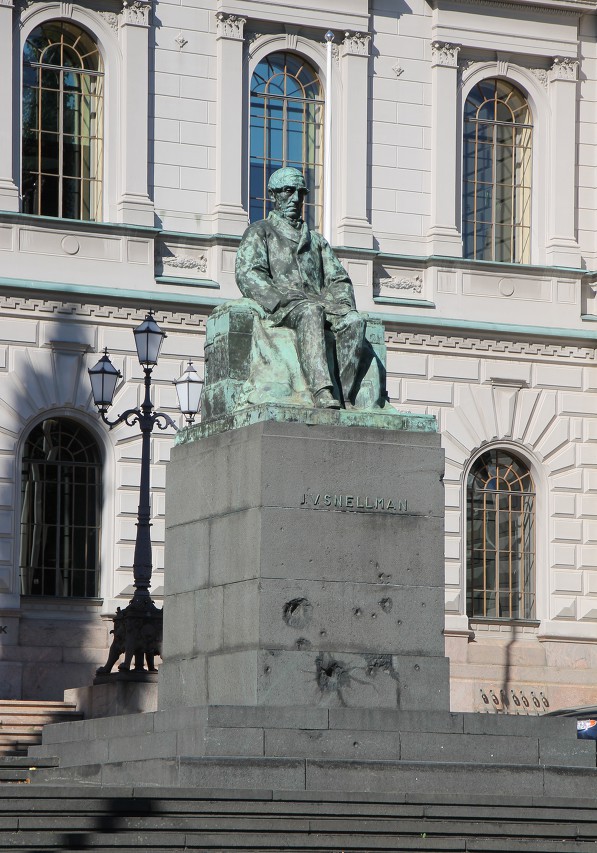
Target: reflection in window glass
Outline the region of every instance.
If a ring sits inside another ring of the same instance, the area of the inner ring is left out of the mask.
[[[24,49],[23,85],[22,193],[24,213],[96,221],[101,219],[103,142],[103,73],[101,59],[97,46],[90,36],[76,25],[68,22],[50,22],[37,27],[28,38]]]
[[[518,89],[505,80],[491,79],[482,81],[471,90],[465,104],[464,116],[463,163],[463,235],[465,257],[491,261],[530,263],[531,192],[532,118],[526,98]]]
[[[310,191],[305,200],[304,217],[310,228],[321,229],[323,174],[323,97],[321,83],[315,71],[303,58],[290,53],[280,52],[269,55],[258,64],[251,81],[250,160],[250,220],[254,221],[266,217],[272,207],[267,194],[267,183],[272,172],[284,166],[292,166],[302,171]]]
[[[517,619],[533,619],[535,615],[535,491],[530,471],[520,460],[502,450],[493,450],[485,453],[475,462],[468,477],[467,490],[467,612],[470,617]]]
[[[70,597],[94,597],[98,594],[101,479],[101,462],[98,446],[90,432],[73,420],[49,418],[33,428],[25,444],[21,482],[20,568],[22,594]]]

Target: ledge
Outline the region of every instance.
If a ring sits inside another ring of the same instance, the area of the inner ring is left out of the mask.
[[[266,421],[293,422],[310,425],[355,426],[388,430],[437,433],[437,422],[434,416],[402,413],[388,407],[392,411],[376,410],[329,410],[287,405],[263,404],[242,409],[227,416],[187,427],[178,431],[175,440],[176,445],[188,443],[216,434]]]

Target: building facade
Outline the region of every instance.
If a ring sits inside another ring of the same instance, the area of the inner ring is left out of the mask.
[[[205,321],[214,305],[239,295],[233,278],[236,247],[248,221],[267,214],[266,180],[273,169],[292,164],[304,170],[311,188],[306,215],[315,228],[323,228],[352,277],[359,309],[385,321],[389,396],[396,409],[436,415],[446,454],[446,649],[450,657],[453,709],[525,713],[594,702],[597,661],[597,368],[595,359],[597,250],[597,2],[587,0],[332,0],[303,6],[280,0],[78,0],[0,0],[0,658],[0,697],[60,699],[64,688],[86,684],[106,656],[111,616],[131,595],[140,451],[140,435],[124,425],[109,433],[93,408],[86,370],[106,346],[122,374],[114,411],[139,404],[143,375],[134,353],[132,329],[151,307],[168,335],[155,376],[155,404],[175,416],[174,380],[190,357],[201,370]],[[173,434],[159,433],[152,444],[153,592],[158,603],[163,589],[164,477]]]

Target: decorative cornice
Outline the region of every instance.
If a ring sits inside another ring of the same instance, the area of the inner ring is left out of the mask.
[[[216,15],[217,22],[216,25],[216,38],[224,38],[242,41],[244,37],[244,29],[247,19],[236,15],[228,14],[219,11]]]
[[[369,56],[369,45],[371,38],[370,34],[346,31],[344,35],[344,39],[342,43],[342,51],[343,55],[348,55]]]
[[[151,7],[151,2],[143,2],[143,0],[123,0],[122,21],[123,25],[128,25],[149,26],[149,15]]]
[[[549,71],[548,78],[550,82],[556,80],[572,81],[573,82],[577,80],[579,63],[577,60],[565,57],[554,57],[553,63]]]
[[[432,57],[432,66],[442,66],[454,68],[458,68],[458,54],[461,48],[460,46],[448,43],[437,41],[431,43]]]
[[[499,353],[509,356],[516,355],[532,357],[574,359],[586,362],[597,362],[597,352],[594,347],[583,347],[570,345],[548,344],[508,339],[489,339],[481,337],[463,337],[455,335],[439,335],[415,332],[386,331],[385,339],[388,344],[454,352],[468,351],[481,352],[486,354]]]
[[[12,0],[0,0],[0,7],[5,7],[14,8],[14,4],[13,4]]]

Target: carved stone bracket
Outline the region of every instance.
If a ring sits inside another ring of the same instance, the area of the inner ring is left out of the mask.
[[[369,56],[369,44],[372,37],[368,34],[363,34],[359,32],[353,32],[347,31],[344,35],[344,39],[342,43],[343,55],[350,55]]]
[[[454,68],[458,68],[458,55],[460,50],[460,46],[442,42],[436,41],[431,44],[432,56],[432,66],[442,66]]]
[[[216,37],[238,40],[243,40],[244,36],[244,27],[247,19],[236,15],[227,14],[219,11],[216,15],[217,22],[216,27]]]
[[[149,15],[151,7],[151,2],[142,2],[142,0],[123,0],[122,23],[141,26],[149,26]]]
[[[557,80],[576,81],[578,76],[579,61],[565,57],[554,57],[553,63],[549,72],[549,81]]]

